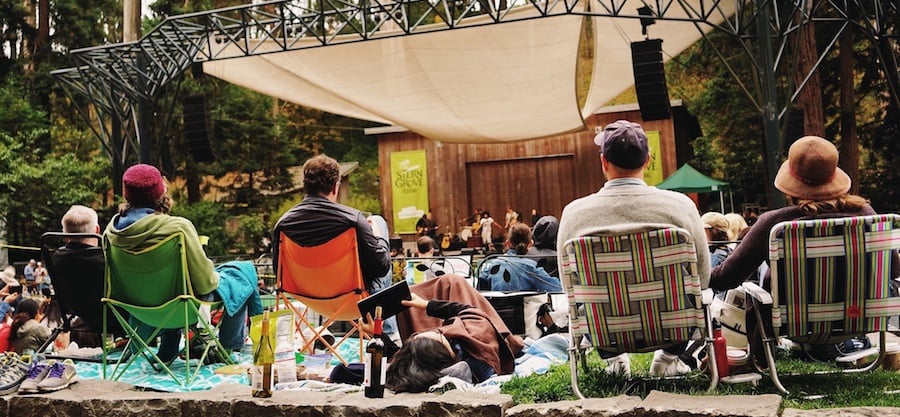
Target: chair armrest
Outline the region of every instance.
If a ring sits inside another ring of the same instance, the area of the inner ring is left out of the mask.
[[[702,290],[701,295],[702,304],[705,305],[711,305],[712,302],[715,295],[714,290],[709,288]]]
[[[751,282],[744,282],[741,286],[742,289],[744,289],[745,293],[750,296],[757,300],[763,304],[773,304],[773,299],[770,293],[765,290],[755,283]]]

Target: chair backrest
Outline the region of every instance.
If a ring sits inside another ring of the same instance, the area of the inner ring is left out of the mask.
[[[346,296],[366,296],[366,292],[357,250],[356,230],[352,227],[326,243],[316,246],[300,246],[282,232],[279,241],[276,277],[279,290],[293,295],[315,311],[330,316],[333,311],[328,311],[343,304],[336,301]],[[354,302],[351,309],[355,310]]]
[[[104,242],[104,249],[106,254],[107,274],[106,297],[121,302],[142,307],[156,307],[183,295],[193,296],[183,244],[185,236],[181,233],[175,233],[153,246],[137,251],[128,250],[111,245],[108,241]]]
[[[454,255],[452,256],[425,257],[417,258],[409,258],[405,260],[406,278],[408,283],[412,285],[446,274],[455,274],[467,279],[471,276],[471,255]]]
[[[823,343],[857,334],[886,330],[889,317],[900,314],[900,297],[890,297],[890,279],[899,272],[891,270],[892,258],[900,247],[900,216],[893,214],[780,222],[770,230],[769,254],[773,303],[773,323],[784,335],[796,340],[812,343]]]
[[[104,256],[101,246],[89,246],[70,248],[65,245],[66,239],[95,238],[98,244],[103,240],[99,234],[47,232],[40,237],[42,258],[52,279],[56,298],[63,313],[76,313],[91,329],[100,330],[102,325],[102,307],[100,300],[103,296],[105,268]]]
[[[570,336],[576,345],[581,342],[583,336],[588,336],[594,347],[610,352],[644,352],[677,342],[690,340],[693,329],[706,329],[704,310],[701,301],[701,285],[696,265],[696,253],[692,237],[684,229],[649,225],[630,225],[614,230],[599,230],[594,234],[568,240],[562,249],[561,279],[568,298],[570,318]]]

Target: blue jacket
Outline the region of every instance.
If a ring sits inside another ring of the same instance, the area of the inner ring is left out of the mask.
[[[261,314],[263,310],[260,296],[257,287],[258,278],[255,266],[251,261],[230,261],[215,267],[219,277],[219,284],[216,290],[223,302],[228,315],[233,315],[246,301],[249,316]]]
[[[478,277],[479,281],[490,282],[490,291],[535,291],[559,293],[563,292],[560,280],[551,276],[542,268],[537,266],[537,260],[516,255],[514,250],[510,250],[505,255],[486,261],[490,263],[483,266]]]

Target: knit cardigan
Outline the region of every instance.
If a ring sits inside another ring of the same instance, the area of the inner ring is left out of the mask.
[[[566,241],[595,232],[599,229],[619,227],[625,230],[628,224],[658,224],[673,225],[684,229],[692,236],[697,255],[697,265],[702,288],[707,288],[709,284],[710,264],[710,256],[703,224],[695,205],[686,195],[645,185],[631,184],[605,186],[596,193],[574,200],[564,208],[560,221],[557,243],[560,265],[562,265],[562,249]]]

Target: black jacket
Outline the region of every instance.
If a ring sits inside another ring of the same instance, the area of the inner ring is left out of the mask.
[[[372,290],[371,283],[386,275],[390,269],[390,258],[386,238],[376,238],[366,218],[359,210],[331,201],[324,197],[307,195],[300,203],[283,215],[274,228],[272,240],[274,266],[277,272],[278,246],[282,230],[288,238],[302,246],[318,246],[336,237],[351,227],[356,227],[360,263],[367,289]]]

